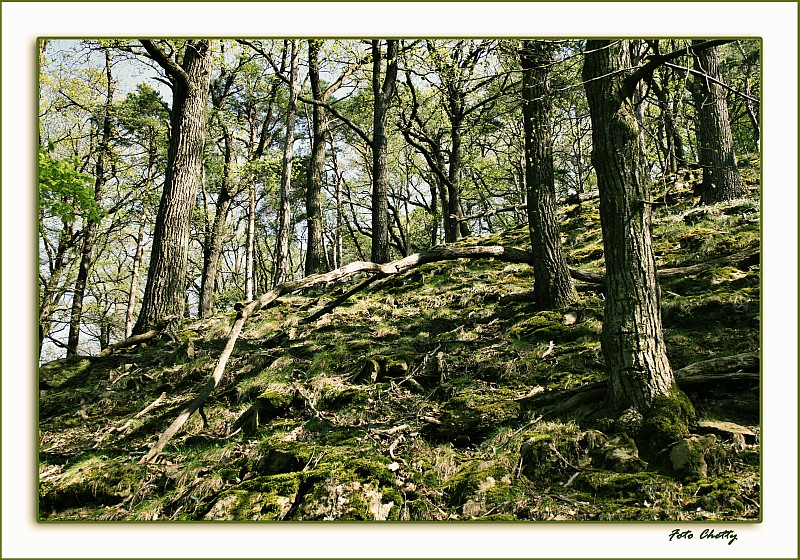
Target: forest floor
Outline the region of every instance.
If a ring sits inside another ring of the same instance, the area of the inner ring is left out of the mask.
[[[51,362],[40,367],[39,432],[39,519],[44,520],[620,520],[758,520],[760,516],[760,388],[754,376],[684,387],[701,421],[691,431],[703,445],[702,475],[679,476],[663,462],[639,455],[621,420],[538,409],[536,396],[602,381],[606,377],[599,336],[602,328],[603,294],[598,286],[582,285],[578,303],[566,310],[537,312],[526,294],[532,290],[532,267],[483,259],[432,263],[387,279],[357,294],[328,314],[306,325],[300,321],[357,283],[357,279],[282,298],[247,321],[222,379],[199,414],[194,414],[153,463],[138,462],[207,380],[225,344],[235,311],[183,323],[173,339],[153,341],[103,357],[78,357]],[[760,266],[719,265],[704,272],[661,279],[663,321],[669,358],[674,369],[713,358],[760,350]],[[702,263],[759,245],[760,234],[759,159],[746,157],[740,164],[752,198],[704,207],[692,193],[695,172],[680,173],[655,189],[654,247],[660,269]],[[603,250],[596,200],[562,208],[561,227],[570,266],[602,274]],[[526,227],[460,243],[528,248]]]

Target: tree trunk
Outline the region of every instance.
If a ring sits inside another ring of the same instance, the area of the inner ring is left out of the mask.
[[[550,71],[553,61],[553,46],[543,41],[524,41],[521,62],[523,70],[523,113],[526,161],[525,169],[527,190],[527,206],[531,245],[534,256],[534,290],[537,307],[544,309],[552,309],[565,306],[577,296],[562,249],[559,225],[556,217],[552,141],[552,113],[549,88]]]
[[[173,104],[171,114],[171,133],[165,181],[156,221],[149,270],[141,310],[133,333],[142,333],[168,316],[184,317],[189,239],[189,228],[199,182],[205,138],[206,110],[213,55],[209,40],[187,41],[181,66],[168,58],[153,42],[142,40],[142,43],[154,59],[164,68],[173,84]]]
[[[247,301],[252,301],[254,294],[254,260],[255,256],[254,252],[255,240],[255,211],[256,207],[255,200],[255,185],[251,183],[249,187],[248,219],[247,232],[247,242],[245,273],[245,296]]]
[[[462,165],[461,148],[462,141],[461,128],[463,105],[459,92],[451,92],[450,106],[451,110],[451,147],[449,155],[448,180],[448,205],[447,210],[450,219],[446,233],[446,242],[451,243],[459,240],[462,236],[462,227],[466,226],[469,233],[467,222],[462,222],[463,212],[461,206],[460,179]]]
[[[665,165],[665,172],[675,173],[681,168],[686,166],[685,158],[683,153],[684,149],[680,131],[676,125],[676,115],[674,111],[674,102],[671,95],[666,90],[668,81],[664,79],[660,84],[656,79],[652,83],[652,89],[657,98],[661,114],[661,119],[663,124],[665,151],[664,149]]]
[[[325,140],[328,130],[328,123],[324,108],[315,103],[312,107],[312,150],[309,162],[309,169],[306,196],[306,207],[308,231],[308,240],[305,267],[305,275],[322,272],[324,267],[322,200],[321,192],[325,161]],[[319,52],[322,42],[315,40],[309,40],[309,76],[313,99],[321,102],[325,101],[319,75]]]
[[[147,221],[146,219],[148,207],[147,199],[152,185],[153,170],[156,156],[155,133],[151,127],[149,137],[147,170],[138,231],[136,249],[132,266],[131,284],[129,290],[126,313],[125,328],[125,337],[128,338],[132,335],[134,324],[134,313],[139,281],[139,275],[143,254],[144,240]]]
[[[697,115],[697,136],[699,160],[703,170],[703,177],[701,185],[701,204],[712,204],[745,196],[746,192],[737,168],[727,103],[723,87],[718,83],[721,79],[717,47],[711,47],[695,53],[694,62],[695,70],[704,74],[710,78],[694,75],[692,85]],[[694,40],[693,45],[703,43],[703,40]]]
[[[661,323],[659,290],[651,237],[651,197],[649,180],[641,160],[640,135],[632,100],[622,95],[625,70],[631,67],[628,41],[589,40],[583,74],[593,128],[593,164],[596,170],[600,192],[600,211],[606,266],[606,299],[601,343],[609,375],[607,406],[616,409],[635,407],[645,414],[657,397],[671,395],[677,388],[666,353]]]
[[[232,138],[226,127],[223,126],[224,144],[224,154],[222,184],[216,204],[215,217],[211,230],[206,237],[203,266],[201,281],[199,312],[200,318],[207,318],[213,314],[213,298],[215,291],[215,282],[217,274],[219,259],[226,230],[226,219],[231,200],[231,195],[229,191],[230,173],[230,168],[232,157]]]
[[[67,356],[77,355],[80,335],[80,326],[87,280],[92,264],[92,256],[98,224],[94,221],[85,220],[81,259],[73,293],[67,347]],[[111,59],[110,50],[106,48],[105,53],[106,87],[106,104],[103,117],[101,137],[95,167],[95,174],[94,197],[97,204],[101,203],[106,180],[105,175],[106,158],[110,156],[111,114],[113,103],[114,84],[111,69]]]
[[[287,110],[286,123],[280,192],[279,215],[277,233],[277,244],[275,254],[275,274],[273,280],[273,286],[285,282],[289,272],[289,254],[291,219],[291,180],[296,109],[298,90],[298,40],[291,40],[291,53],[290,96]]]
[[[381,81],[382,53],[379,40],[372,40],[373,69],[372,84],[374,99],[372,149],[373,163],[372,218],[372,243],[371,260],[376,263],[386,263],[390,261],[388,199],[388,165],[387,161],[388,139],[386,130],[389,104],[394,93],[397,73],[397,60],[398,40],[387,40],[386,55],[387,67],[383,81]]]
[[[125,325],[125,338],[130,337],[132,333],[134,324],[134,313],[139,280],[139,273],[142,260],[146,225],[147,203],[145,199],[142,203],[142,209],[140,215],[139,229],[137,235],[137,243],[132,268],[131,284],[129,289]],[[149,165],[147,182],[149,186],[151,175],[151,168]]]

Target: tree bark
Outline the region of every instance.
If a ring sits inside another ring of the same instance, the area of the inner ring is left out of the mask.
[[[727,103],[721,81],[718,53],[716,47],[701,50],[694,55],[694,68],[709,78],[694,76],[692,86],[697,115],[697,137],[699,161],[704,171],[701,186],[701,204],[711,204],[743,197],[747,192],[739,174],[735,157]],[[694,40],[693,45],[701,44],[705,41]]]
[[[180,66],[170,59],[152,41],[142,40],[142,43],[151,55],[165,70],[173,86],[173,104],[170,117],[171,133],[165,181],[156,221],[149,270],[141,310],[133,333],[144,332],[167,316],[184,317],[189,238],[189,228],[199,182],[205,138],[206,110],[213,54],[209,40],[187,41]]]
[[[532,251],[534,256],[534,290],[537,307],[544,309],[553,309],[565,306],[577,296],[562,249],[559,224],[556,216],[552,142],[552,116],[550,86],[550,68],[553,62],[553,46],[543,41],[524,41],[521,59],[522,69],[523,113],[525,144],[525,170],[527,190],[527,212]]]
[[[80,326],[83,309],[83,304],[88,276],[92,265],[92,259],[98,222],[86,220],[84,225],[83,242],[79,267],[73,294],[67,345],[67,357],[77,355],[80,335]],[[114,84],[111,68],[111,58],[110,49],[105,49],[106,101],[103,117],[102,128],[94,174],[95,176],[94,195],[95,200],[99,207],[102,200],[106,179],[105,172],[106,158],[110,158],[111,116],[113,102]]]
[[[277,232],[277,244],[275,252],[275,275],[273,279],[273,286],[284,282],[288,276],[289,270],[289,261],[291,218],[291,180],[294,139],[294,132],[298,91],[298,40],[291,40],[290,71],[290,91],[287,111],[280,191],[279,214]]]
[[[374,97],[372,149],[373,165],[372,205],[372,241],[371,260],[377,263],[386,263],[390,260],[388,198],[388,138],[387,133],[388,109],[395,89],[397,70],[397,62],[398,40],[387,40],[386,52],[387,68],[381,81],[383,55],[379,40],[372,40],[373,67],[372,86]]]
[[[312,148],[309,164],[308,180],[306,194],[306,208],[308,231],[308,238],[305,267],[305,275],[322,272],[324,265],[322,199],[322,185],[325,161],[325,143],[328,130],[328,123],[324,107],[313,103],[312,110]],[[311,86],[313,99],[317,101],[326,102],[320,81],[319,70],[319,53],[322,42],[317,40],[309,40],[309,78]]]
[[[600,193],[600,211],[606,266],[606,299],[601,343],[609,374],[607,405],[611,408],[623,409],[635,407],[645,414],[656,397],[669,395],[677,388],[666,353],[661,321],[659,289],[656,278],[656,266],[652,248],[650,186],[641,157],[639,128],[631,99],[624,92],[634,93],[636,84],[626,83],[625,70],[631,67],[629,41],[589,40],[587,46],[583,75],[593,127],[593,147],[592,160],[597,174]]]

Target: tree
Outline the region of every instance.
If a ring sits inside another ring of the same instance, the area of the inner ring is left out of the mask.
[[[132,145],[144,153],[144,161],[134,163],[133,168],[141,170],[135,182],[135,188],[141,194],[138,211],[138,228],[135,236],[136,242],[133,258],[124,325],[125,338],[130,337],[132,333],[135,319],[135,310],[139,288],[140,272],[143,259],[146,231],[149,224],[148,215],[152,206],[151,199],[156,181],[163,172],[169,114],[164,102],[157,91],[145,84],[138,84],[136,92],[129,93],[116,110],[121,134],[118,142]]]
[[[694,73],[692,83],[692,89],[697,115],[697,140],[699,161],[703,171],[701,187],[701,203],[708,204],[730,200],[744,196],[746,192],[737,168],[728,109],[719,68],[719,56],[716,46],[694,52]],[[691,43],[696,46],[706,41],[695,40]]]
[[[323,107],[315,103],[312,107],[312,151],[309,161],[309,168],[306,193],[306,208],[308,228],[308,240],[305,267],[305,274],[309,275],[323,271],[323,224],[321,203],[322,177],[324,173],[326,136],[328,132],[328,121]],[[327,102],[327,91],[323,93],[319,72],[319,54],[322,42],[317,40],[308,40],[308,51],[309,76],[313,100],[321,102]]]
[[[523,111],[525,146],[525,168],[527,191],[527,209],[532,251],[536,257],[534,264],[534,296],[538,307],[545,309],[563,307],[575,298],[576,294],[562,249],[560,231],[556,215],[553,164],[552,116],[550,82],[550,69],[554,61],[553,53],[554,44],[544,41],[524,41],[521,49]]]
[[[170,316],[182,317],[185,309],[186,284],[189,238],[189,226],[199,184],[205,139],[206,111],[210,83],[213,48],[211,40],[186,40],[181,50],[180,63],[172,59],[152,40],[140,40],[143,46],[153,60],[161,66],[172,86],[171,133],[165,181],[156,221],[149,270],[141,309],[133,333],[141,333]]]
[[[275,252],[275,273],[273,279],[273,285],[277,285],[287,280],[289,265],[289,242],[291,226],[291,186],[292,162],[294,151],[294,134],[297,100],[299,94],[298,81],[298,40],[291,40],[289,96],[286,119],[280,190],[280,199],[277,234],[277,242]]]
[[[650,415],[658,398],[678,398],[679,392],[667,357],[662,328],[660,299],[651,234],[652,203],[649,178],[645,172],[640,143],[640,132],[632,99],[636,87],[648,70],[631,72],[630,44],[627,40],[591,40],[587,42],[583,75],[593,127],[593,146],[592,161],[596,171],[600,193],[600,212],[606,267],[606,298],[601,343],[608,370],[608,387],[606,406],[618,410],[634,408],[644,415]],[[694,414],[687,400],[686,415]]]
[[[388,176],[387,153],[388,140],[386,128],[388,117],[388,110],[395,88],[398,65],[397,58],[399,40],[387,40],[385,57],[387,61],[386,70],[381,81],[383,55],[379,40],[372,40],[373,73],[372,78],[372,89],[374,98],[372,152],[373,161],[372,210],[372,261],[376,263],[386,263],[390,261],[388,201]]]
[[[72,304],[67,345],[67,356],[77,355],[80,333],[81,316],[83,311],[83,303],[87,281],[92,264],[98,221],[94,220],[88,220],[83,230],[83,242],[80,262],[73,292]],[[106,100],[100,124],[101,131],[94,171],[94,198],[97,205],[101,204],[106,178],[106,165],[111,156],[110,147],[111,137],[113,96],[115,84],[111,73],[111,52],[107,47],[104,51],[105,58],[106,94]]]
[[[221,134],[220,147],[223,156],[220,189],[216,202],[214,219],[207,232],[203,248],[203,266],[200,291],[199,316],[204,319],[212,314],[214,293],[219,261],[226,228],[226,222],[229,208],[233,199],[231,171],[234,154],[233,135],[227,122],[228,118],[224,106],[239,71],[248,60],[240,56],[238,65],[232,69],[228,69],[223,62],[220,73],[212,82],[210,89],[214,118]]]
[[[357,67],[358,63],[349,64],[337,79],[324,89],[320,77],[319,56],[324,41],[309,40],[308,73],[312,95],[312,115],[311,152],[307,177],[306,202],[306,209],[308,229],[308,237],[305,267],[305,274],[308,275],[324,271],[324,260],[325,256],[323,238],[324,226],[323,222],[322,197],[323,176],[326,157],[326,139],[329,133],[329,124],[325,106],[333,93],[337,91]],[[307,98],[302,101],[308,102]]]

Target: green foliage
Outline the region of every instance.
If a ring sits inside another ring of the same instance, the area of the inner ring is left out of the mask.
[[[46,215],[56,217],[65,222],[73,222],[80,217],[92,222],[99,222],[105,214],[95,199],[91,176],[79,171],[80,162],[77,158],[72,160],[60,160],[53,157],[54,148],[51,143],[47,151],[40,151],[38,155],[38,188],[40,208]]]

